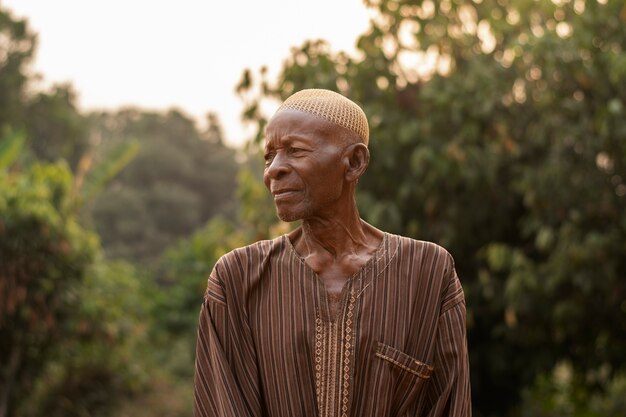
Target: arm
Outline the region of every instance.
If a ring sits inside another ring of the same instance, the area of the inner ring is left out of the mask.
[[[231,416],[253,417],[261,415],[261,405],[255,352],[249,336],[248,327],[243,321],[244,314],[232,310],[244,304],[228,299],[226,292],[218,277],[218,264],[209,279],[205,300],[200,312],[196,353],[196,366],[194,390],[194,417]]]
[[[465,417],[471,415],[471,395],[469,375],[469,365],[466,334],[466,308],[462,289],[456,273],[452,267],[450,280],[442,300],[442,309],[438,321],[437,339],[435,343],[434,362],[435,369],[427,393],[428,417]]]

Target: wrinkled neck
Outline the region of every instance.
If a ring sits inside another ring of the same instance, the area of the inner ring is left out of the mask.
[[[365,231],[364,223],[360,218],[355,202],[352,206],[335,216],[329,218],[315,217],[304,220],[302,224],[302,231],[299,244],[304,256],[310,255],[317,252],[322,251],[326,252],[334,258],[357,253],[362,249],[368,246],[368,238]]]

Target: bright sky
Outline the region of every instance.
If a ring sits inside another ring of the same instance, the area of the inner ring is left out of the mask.
[[[118,0],[96,1],[74,0],[0,0],[0,4],[12,10],[14,15],[27,18],[31,27],[40,37],[33,70],[43,75],[45,84],[70,81],[79,95],[79,104],[83,110],[112,109],[127,105],[134,105],[153,110],[163,110],[175,106],[201,122],[209,110],[219,115],[227,142],[238,145],[249,136],[250,129],[246,130],[239,119],[243,104],[234,91],[245,67],[256,71],[264,64],[274,76],[292,47],[301,45],[307,39],[327,39],[333,50],[353,51],[357,37],[366,31],[371,12],[366,9],[361,0],[325,0],[307,1],[281,0],[221,0]]]

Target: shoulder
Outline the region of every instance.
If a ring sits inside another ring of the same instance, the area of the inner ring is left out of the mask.
[[[463,291],[455,269],[455,264],[452,255],[443,247],[435,243],[396,235],[390,235],[390,240],[397,242],[397,251],[396,262],[403,266],[405,271],[411,271],[409,275],[410,279],[415,279],[438,293],[442,309],[446,309],[463,300]]]
[[[263,256],[268,253],[269,253],[272,247],[280,243],[282,237],[271,240],[261,240],[251,244],[242,247],[236,248],[223,255],[219,260],[218,263],[231,262],[235,262],[257,256]]]
[[[269,240],[261,240],[249,245],[234,249],[220,257],[214,266],[212,271],[208,278],[205,299],[211,299],[219,303],[226,304],[227,299],[236,298],[245,293],[247,288],[251,286],[262,269],[274,255],[286,249],[284,236]]]
[[[421,264],[427,264],[440,267],[448,271],[454,268],[454,261],[452,256],[447,249],[436,243],[393,234],[388,234],[391,242],[395,241],[398,249],[397,250],[401,257],[410,259]]]
[[[217,275],[222,279],[227,277],[231,277],[235,278],[246,274],[250,269],[264,264],[275,255],[284,251],[288,248],[285,240],[285,235],[269,240],[261,240],[251,244],[238,248],[232,250],[220,257],[215,266],[212,275]]]

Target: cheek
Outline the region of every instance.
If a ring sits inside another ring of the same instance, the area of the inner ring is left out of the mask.
[[[313,188],[317,191],[317,195],[321,196],[325,200],[332,200],[338,197],[341,193],[343,184],[341,180],[338,175],[325,175],[316,178],[315,186]]]

